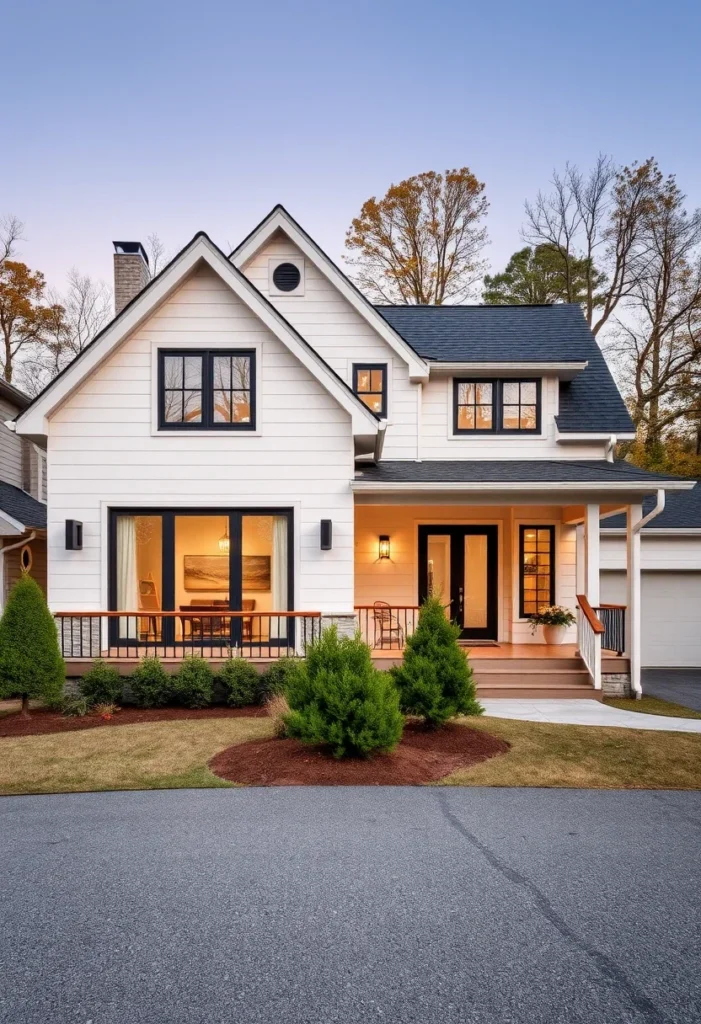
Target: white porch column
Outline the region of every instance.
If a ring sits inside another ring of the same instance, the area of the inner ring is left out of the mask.
[[[585,539],[584,532],[585,528],[583,523],[576,525],[576,594],[586,594],[585,565],[586,560],[585,549]]]
[[[600,511],[599,505],[587,504],[585,510],[584,534],[585,558],[585,580],[584,593],[592,607],[598,607],[600,599],[600,525],[599,521]]]
[[[637,698],[642,697],[641,678],[641,538],[640,531],[635,531],[635,525],[642,519],[642,504],[633,504],[628,507],[627,520],[627,596],[626,621],[626,650],[630,660],[631,693]]]

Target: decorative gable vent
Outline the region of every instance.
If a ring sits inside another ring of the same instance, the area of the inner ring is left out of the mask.
[[[295,296],[304,295],[304,258],[288,258],[269,259],[269,291],[270,295],[287,296]]]

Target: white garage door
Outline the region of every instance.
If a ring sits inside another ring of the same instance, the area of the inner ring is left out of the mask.
[[[642,572],[642,666],[647,667],[701,667],[701,572],[654,572]],[[601,602],[626,604],[626,586],[625,573],[618,571],[604,571],[601,575]]]

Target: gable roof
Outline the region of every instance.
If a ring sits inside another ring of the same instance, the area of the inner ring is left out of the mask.
[[[232,252],[229,258],[236,267],[241,268],[256,254],[277,231],[283,231],[350,304],[400,357],[408,365],[410,378],[417,380],[427,380],[429,369],[410,341],[396,331],[389,321],[383,317],[364,295],[307,233],[282,205],[278,204],[246,237]]]
[[[553,305],[376,306],[379,312],[426,360],[437,362],[540,362],[545,363],[586,362],[587,366],[570,381],[561,381],[559,411],[556,421],[560,433],[634,433],[631,419],[598,344],[578,304],[551,304]]]
[[[701,532],[701,478],[696,478],[696,485],[693,489],[681,492],[674,492],[667,495],[663,512],[656,516],[644,530],[676,531],[685,532],[689,530]],[[617,515],[602,521],[602,530],[626,530],[626,515]],[[652,510],[655,504],[654,498],[646,498],[643,502],[643,511],[645,515]]]
[[[0,378],[0,398],[3,398],[18,409],[23,410],[30,404],[31,400],[29,396],[13,385]]]
[[[29,405],[17,419],[18,433],[34,436],[46,434],[46,417],[131,333],[200,265],[207,264],[287,347],[351,416],[354,434],[376,435],[379,428],[379,421],[353,391],[284,317],[226,257],[204,232],[199,232],[170,262],[83,350]]]
[[[45,529],[47,524],[47,512],[46,505],[31,496],[19,488],[4,481],[0,480],[0,514],[4,512],[21,527]]]

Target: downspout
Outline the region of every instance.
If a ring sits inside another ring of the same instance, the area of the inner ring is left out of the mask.
[[[664,511],[666,498],[664,489],[658,489],[656,503],[655,507],[644,517],[632,526],[632,532],[636,534],[651,521]]]
[[[5,554],[31,543],[36,537],[36,531],[31,531],[28,536],[13,544],[0,548],[0,615],[4,610],[5,584]]]
[[[605,454],[607,462],[612,463],[614,462],[614,452],[617,441],[617,437],[615,434],[611,434],[606,446]]]

